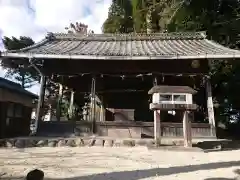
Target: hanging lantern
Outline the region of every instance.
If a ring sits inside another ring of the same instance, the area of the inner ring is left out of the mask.
[[[192,68],[199,68],[200,67],[200,63],[199,60],[193,60],[191,64]]]

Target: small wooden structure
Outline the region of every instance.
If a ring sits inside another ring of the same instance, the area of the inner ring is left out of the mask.
[[[153,129],[156,129],[156,124],[153,123],[153,116],[151,110],[149,110],[149,101],[151,97],[148,94],[149,89],[157,85],[172,86],[187,86],[199,90],[194,96],[195,102],[200,108],[193,113],[194,119],[191,130],[193,138],[202,137],[216,137],[214,112],[210,79],[208,75],[209,69],[212,60],[225,60],[240,59],[240,51],[227,48],[215,42],[208,40],[204,32],[196,32],[190,33],[186,32],[184,33],[167,33],[145,34],[80,34],[76,33],[64,34],[48,34],[44,40],[32,46],[20,50],[4,52],[1,54],[2,58],[26,59],[41,73],[42,79],[38,112],[41,110],[44,93],[44,86],[47,78],[59,83],[75,92],[75,97],[74,102],[80,106],[84,106],[83,96],[87,92],[92,93],[91,104],[91,113],[92,133],[98,133],[102,129],[101,135],[115,136],[120,134],[125,137],[152,137]],[[162,113],[165,117],[161,124],[161,128],[162,136],[173,137],[183,137],[182,131],[183,127],[181,120],[172,116],[167,113]],[[96,96],[100,97],[105,114],[100,117],[105,117],[103,121],[99,122],[100,121],[95,112],[96,108]],[[190,105],[184,108],[187,110],[195,109],[195,105]],[[176,105],[173,107],[181,109],[186,105]],[[37,113],[37,119],[40,121],[41,113]],[[127,121],[115,121],[120,118],[129,120]],[[173,108],[171,104],[167,106]]]
[[[198,105],[194,104],[193,105],[192,95],[197,93],[196,92],[196,91],[189,87],[185,86],[154,86],[149,92],[149,94],[152,94],[152,102],[150,105],[150,109],[154,111],[154,137],[156,142],[160,143],[161,135],[161,121],[160,123],[161,118],[160,117],[161,111],[171,111],[175,114],[176,114],[176,110],[180,114],[180,118],[182,118],[183,125],[184,145],[186,147],[191,147],[192,145],[191,124],[190,111],[196,110]]]
[[[30,132],[30,124],[32,109],[35,105],[34,104],[34,100],[36,100],[38,96],[24,89],[18,84],[0,77],[0,138],[6,138],[20,136],[28,136]]]

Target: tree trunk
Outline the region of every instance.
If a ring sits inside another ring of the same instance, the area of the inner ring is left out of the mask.
[[[150,7],[147,12],[146,17],[146,27],[147,29],[146,30],[147,34],[151,34],[152,32],[152,13],[153,9],[154,8]]]

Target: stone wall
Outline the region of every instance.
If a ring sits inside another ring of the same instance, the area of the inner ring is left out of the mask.
[[[8,139],[0,140],[0,147],[11,148],[19,148],[40,147],[60,147],[67,146],[71,147],[92,146],[113,147],[126,146],[126,147],[141,146],[153,145],[154,141],[150,139],[145,140],[141,139],[136,140],[132,139],[119,139],[99,138],[94,137],[90,138],[91,137],[85,138],[58,138],[54,139],[42,138],[36,138],[30,137],[28,138],[22,138]]]
[[[29,138],[24,138],[4,139],[0,140],[0,148],[20,148],[43,147],[90,147],[94,146],[103,147],[140,147],[138,146],[146,147],[150,149],[166,150],[181,151],[188,151],[209,152],[218,151],[231,150],[240,149],[240,141],[220,140],[216,141],[200,140],[193,140],[193,148],[183,148],[183,140],[163,139],[161,140],[161,144],[155,144],[154,140],[150,139],[114,139],[106,137],[96,137],[74,138],[49,138],[27,137]]]
[[[115,139],[107,137],[94,137],[72,138],[48,138],[30,137],[27,138],[23,138],[5,139],[0,140],[0,148],[20,148],[43,147],[90,147],[94,146],[103,147],[136,147],[141,146],[151,148],[149,149],[155,148],[165,150],[181,150],[185,151],[187,150],[194,151],[198,151],[209,152],[223,150],[232,150],[240,148],[240,141],[221,140],[217,140],[213,141],[197,139],[193,140],[193,148],[183,148],[183,140],[175,139],[162,139],[160,144],[155,144],[154,139]]]

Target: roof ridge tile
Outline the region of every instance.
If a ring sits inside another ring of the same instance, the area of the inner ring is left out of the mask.
[[[46,39],[51,40],[76,40],[95,41],[119,41],[148,40],[169,40],[196,39],[205,39],[206,37],[206,33],[204,32],[172,32],[168,33],[155,33],[147,34],[141,33],[137,34],[133,33],[125,34],[87,34],[88,35],[73,33],[48,33],[46,37]]]

